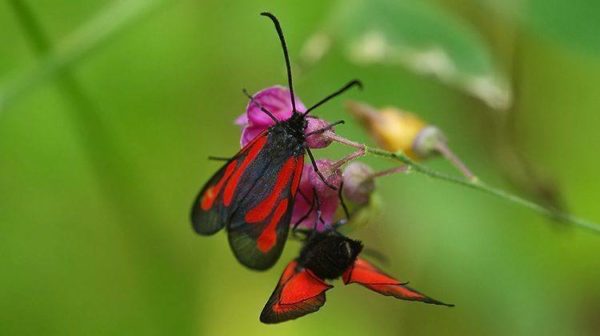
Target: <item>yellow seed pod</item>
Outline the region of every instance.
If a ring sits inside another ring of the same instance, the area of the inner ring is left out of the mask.
[[[415,143],[422,131],[428,127],[426,123],[416,115],[399,109],[394,107],[386,107],[378,110],[366,104],[357,102],[350,101],[346,105],[349,112],[364,126],[380,147],[389,151],[402,151],[408,156],[413,159],[420,159],[424,158],[422,154],[415,150]]]

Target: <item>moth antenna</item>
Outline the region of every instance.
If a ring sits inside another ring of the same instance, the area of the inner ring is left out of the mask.
[[[366,247],[362,249],[362,254],[366,255],[374,259],[380,263],[384,265],[388,265],[390,264],[389,259],[387,256],[378,250]],[[400,284],[405,285],[409,283],[407,282],[403,283]]]
[[[362,82],[356,79],[349,82],[341,88],[324,98],[320,101],[308,109],[303,113],[303,116],[305,116],[311,111],[322,105],[328,101],[332,99],[346,91],[354,86],[358,86],[361,90],[363,87]]]
[[[308,154],[312,164],[314,170],[325,185],[329,187],[329,188],[333,190],[337,190],[338,188],[329,183],[318,168],[317,164],[313,154],[311,150],[307,146],[306,150]]]
[[[270,18],[273,22],[275,26],[277,33],[281,43],[285,60],[287,74],[288,80],[288,84],[290,92],[290,96],[292,104],[292,109],[293,113],[297,113],[296,107],[294,91],[293,86],[292,75],[289,57],[287,46],[281,26],[278,20],[272,13],[266,12],[262,12],[261,15]]]

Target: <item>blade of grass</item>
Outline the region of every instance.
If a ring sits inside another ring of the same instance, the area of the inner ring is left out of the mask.
[[[0,87],[0,113],[4,112],[8,106],[19,97],[38,85],[54,77],[65,69],[79,62],[107,43],[125,29],[147,16],[161,5],[166,4],[166,0],[130,0],[126,1],[115,1],[99,14],[63,40],[40,60],[34,67],[26,71],[21,75],[9,81]],[[32,36],[37,48],[43,48],[42,42],[38,40],[40,31],[33,30],[28,33]],[[15,11],[24,6],[23,2],[13,1]]]
[[[148,196],[152,193],[142,189],[149,184],[139,180],[143,177],[143,172],[118,143],[106,122],[101,117],[101,112],[82,86],[71,72],[69,66],[75,63],[85,55],[91,53],[99,47],[109,36],[117,33],[116,26],[104,27],[94,26],[105,21],[96,19],[85,27],[92,33],[79,33],[76,41],[80,41],[76,47],[68,49],[68,53],[52,52],[52,44],[30,6],[23,0],[10,0],[12,8],[35,52],[42,60],[36,72],[29,74],[30,83],[25,86],[25,82],[12,88],[24,90],[45,79],[54,78],[62,95],[71,106],[66,110],[75,124],[74,128],[80,140],[86,160],[89,164],[104,200],[117,216],[118,226],[125,240],[133,246],[131,263],[137,266],[137,285],[143,292],[142,296],[146,301],[143,305],[159,326],[165,333],[173,329],[164,318],[164,310],[156,305],[157,295],[162,303],[167,304],[176,288],[167,288],[160,280],[164,273],[173,274],[179,271],[173,266],[177,262],[168,258],[175,249],[169,247],[167,241],[155,240],[162,235],[153,229],[151,223],[159,221],[158,216],[151,205],[156,203]],[[146,7],[130,7],[131,12],[120,20],[132,20],[142,14],[134,15],[136,10],[146,10]],[[121,6],[114,6],[98,17],[106,18],[111,17],[110,13]],[[137,227],[129,224],[133,222],[145,223],[144,232],[139,232]],[[25,91],[13,91],[12,99]],[[177,283],[178,291],[184,291],[185,287]],[[86,37],[96,37],[91,41],[87,41]]]

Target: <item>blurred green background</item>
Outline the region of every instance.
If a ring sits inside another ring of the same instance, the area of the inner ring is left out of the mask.
[[[261,325],[257,318],[287,261],[295,256],[300,244],[290,241],[278,265],[263,274],[246,270],[234,260],[223,233],[209,238],[194,235],[187,215],[195,194],[220,164],[206,160],[209,155],[229,156],[239,148],[239,129],[232,123],[248,103],[240,89],[256,90],[285,82],[281,53],[272,24],[257,14],[265,9],[274,12],[282,22],[295,66],[296,90],[304,102],[310,105],[351,78],[361,78],[366,89],[345,95],[377,106],[394,105],[411,110],[445,130],[451,146],[482,179],[525,197],[565,208],[580,216],[600,222],[597,146],[600,142],[600,5],[596,0],[552,1],[451,0],[411,1],[159,1],[26,1],[0,1],[0,335],[163,335],[307,335],[575,335],[600,335],[600,237],[589,232],[570,228],[486,194],[416,175],[392,176],[377,184],[385,206],[376,224],[349,233],[391,257],[385,270],[433,297],[456,304],[453,309],[393,300],[358,287],[336,284],[321,312],[277,326]],[[337,132],[353,140],[369,142],[366,134],[346,115],[340,98],[317,111],[328,120],[347,119]],[[321,157],[340,157],[350,150],[336,145],[316,154]],[[425,163],[436,169],[454,174],[452,167],[441,159]],[[372,156],[365,161],[382,169],[391,163]]]

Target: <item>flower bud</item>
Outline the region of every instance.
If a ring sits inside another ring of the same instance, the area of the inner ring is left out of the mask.
[[[375,183],[372,177],[374,172],[369,166],[363,163],[355,161],[349,164],[345,169],[343,173],[343,183],[344,181],[343,196],[349,201],[357,205],[364,205],[368,203],[372,194],[375,189]]]
[[[440,130],[433,126],[430,126],[424,121],[414,114],[403,111],[394,107],[388,107],[378,110],[364,103],[352,102],[348,102],[347,107],[348,111],[357,118],[368,131],[380,147],[393,152],[401,151],[413,159],[423,159],[428,157],[435,153],[436,141],[445,141],[445,138]]]
[[[306,138],[306,142],[309,148],[323,148],[329,146],[333,141],[326,135],[329,133],[334,132],[334,128],[327,129],[329,123],[322,119],[310,117],[306,119],[308,121],[306,130],[305,131],[306,134],[310,134]],[[316,131],[318,133],[311,134]]]
[[[440,129],[434,126],[425,126],[417,135],[412,145],[412,151],[420,158],[427,158],[438,153],[440,144],[445,144],[447,141],[447,139]]]

